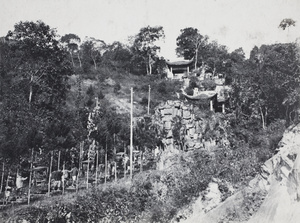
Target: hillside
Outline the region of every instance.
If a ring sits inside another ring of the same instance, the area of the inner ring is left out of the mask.
[[[278,153],[264,163],[261,169],[261,174],[258,174],[254,179],[249,182],[248,186],[240,189],[232,196],[228,197],[224,202],[215,203],[215,207],[211,210],[207,211],[207,204],[204,203],[202,197],[195,201],[192,207],[192,214],[180,222],[202,222],[206,223],[223,222],[242,222],[281,223],[298,222],[300,218],[299,210],[300,206],[299,198],[297,200],[297,191],[299,191],[299,181],[296,181],[295,174],[299,174],[299,170],[295,161],[299,157],[300,139],[300,124],[288,128],[284,134],[282,139],[279,144]],[[216,192],[210,191],[209,193],[213,195],[210,202],[212,202],[217,199],[218,188]]]

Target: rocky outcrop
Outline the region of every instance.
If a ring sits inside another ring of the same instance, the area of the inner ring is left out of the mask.
[[[199,149],[208,149],[215,146],[219,143],[224,144],[228,143],[225,129],[227,124],[222,117],[225,115],[218,113],[211,113],[209,119],[207,112],[202,111],[197,107],[192,104],[188,104],[181,101],[168,101],[158,106],[155,112],[154,119],[161,128],[165,132],[166,136],[164,142],[167,149],[173,148],[175,143],[184,150]],[[174,131],[178,131],[178,133],[174,135]]]
[[[226,222],[277,223],[300,222],[300,196],[297,200],[297,189],[299,196],[300,186],[299,177],[300,173],[300,169],[296,161],[296,157],[300,158],[300,124],[287,128],[279,145],[278,152],[262,166],[261,171],[249,184],[247,187],[241,189],[224,201],[218,204],[214,203],[214,208],[210,210],[206,208],[210,206],[205,204],[205,200],[202,196],[192,204],[192,213],[184,220],[179,222],[199,222],[203,223]]]

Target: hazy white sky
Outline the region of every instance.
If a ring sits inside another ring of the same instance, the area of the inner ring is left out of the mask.
[[[202,35],[208,35],[211,40],[217,40],[220,44],[228,46],[229,52],[240,47],[248,54],[254,45],[269,44],[280,42],[291,42],[300,36],[300,0],[0,0],[0,36],[6,35],[8,31],[13,29],[14,24],[20,21],[32,21],[41,20],[52,27],[57,29],[59,35],[70,33],[78,34],[82,39],[86,36],[104,40],[107,44],[116,41],[125,42],[129,36],[137,34],[139,29],[148,25],[153,26],[160,25],[164,27],[166,37],[165,42],[161,45],[162,49],[161,54],[168,59],[175,59],[176,39],[180,33],[180,29],[191,27],[197,28]],[[291,18],[296,21],[296,26],[284,31],[277,27],[283,18]]]

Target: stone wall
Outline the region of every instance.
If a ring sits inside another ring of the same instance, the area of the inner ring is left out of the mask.
[[[226,145],[228,142],[226,132],[226,127],[227,123],[221,118],[225,115],[218,113],[214,113],[200,110],[200,109],[192,104],[177,100],[179,101],[168,101],[158,106],[155,111],[154,119],[159,126],[163,129],[166,135],[164,141],[166,149],[174,149],[174,148],[186,150],[197,149],[206,149],[208,150],[214,147],[218,144]],[[179,131],[180,138],[174,138],[173,133],[175,131]]]

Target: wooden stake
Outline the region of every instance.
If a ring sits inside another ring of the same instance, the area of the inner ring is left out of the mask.
[[[123,157],[124,161],[124,179],[126,176],[126,158],[125,160],[126,154],[126,147],[124,143],[124,159]]]
[[[150,96],[151,88],[149,84],[149,88],[148,99],[148,108],[147,113],[149,116],[150,112]]]
[[[62,192],[64,195],[65,187],[65,161],[63,164],[63,172],[62,170],[63,176],[62,174],[63,178],[61,179],[63,179],[62,184]]]
[[[83,169],[82,164],[82,158],[84,145],[84,141],[83,140],[80,144],[80,149],[79,164],[79,171],[81,171]]]
[[[114,162],[114,169],[115,169],[114,173],[115,177],[115,181],[117,181],[117,168],[116,157],[116,153],[115,138],[115,132],[114,135],[114,159],[115,157]]]
[[[59,149],[58,156],[58,167],[57,169],[59,172],[60,168],[60,161],[61,155],[61,151]]]
[[[130,122],[130,179],[132,179],[133,173],[132,174],[133,166],[133,159],[132,161],[133,157],[133,88],[131,88],[131,105]]]
[[[4,199],[7,205],[6,194],[8,187],[9,175],[10,177],[10,171],[8,171],[7,182],[6,180],[5,194],[4,193],[5,200],[4,198],[3,203],[4,205]]]
[[[4,160],[2,166],[2,170],[1,183],[0,192],[2,193],[4,179],[4,175],[5,165]]]
[[[96,162],[96,166],[95,181],[95,186],[97,186],[97,185],[98,181],[97,183],[98,179],[98,173],[99,159],[99,152],[97,148],[96,155],[97,157]]]
[[[32,147],[31,158],[30,173],[29,181],[28,196],[28,206],[30,203],[31,189],[32,174],[33,164],[33,155],[34,151]]]
[[[107,173],[107,136],[106,138],[106,142],[105,157],[105,170],[104,183],[106,184],[107,179],[106,181]]]
[[[53,155],[53,151],[51,151],[51,155],[50,164],[49,172],[48,187],[48,197],[50,197],[51,182],[52,169]]]
[[[90,154],[90,146],[92,145],[89,145],[88,152],[88,156],[87,171],[86,185],[86,189],[88,189],[88,184],[89,172],[89,168]]]
[[[142,150],[140,150],[140,172],[142,172],[143,168],[143,164],[142,157],[143,153],[142,155]]]

